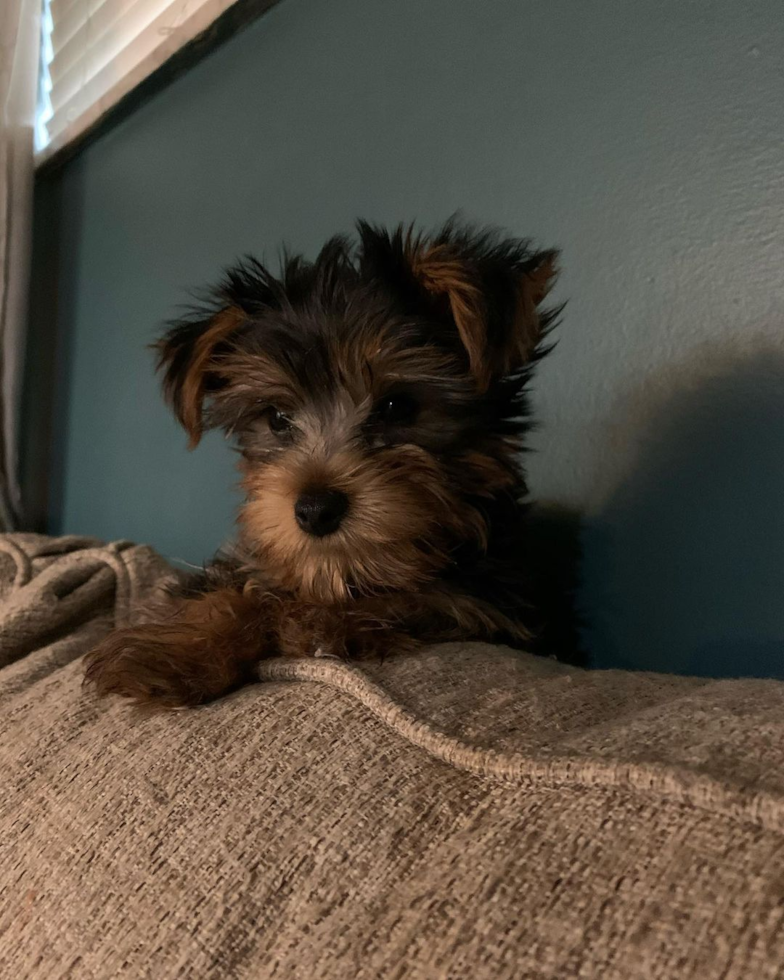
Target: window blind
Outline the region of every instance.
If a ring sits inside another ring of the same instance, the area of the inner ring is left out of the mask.
[[[44,159],[94,124],[108,109],[185,44],[208,27],[234,0],[44,0],[42,43],[42,71],[37,132],[38,160]]]

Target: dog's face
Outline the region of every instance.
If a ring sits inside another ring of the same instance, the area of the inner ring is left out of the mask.
[[[218,426],[235,435],[242,455],[243,484],[248,498],[240,518],[244,543],[275,584],[320,602],[338,601],[350,595],[416,588],[447,565],[454,547],[472,539],[481,548],[487,535],[482,499],[524,490],[518,460],[524,425],[523,387],[550,317],[536,310],[553,277],[554,252],[532,253],[524,242],[499,240],[449,227],[431,239],[361,226],[358,247],[336,238],[327,244],[313,264],[286,258],[280,279],[252,261],[231,272],[218,292],[214,308],[174,326],[160,344],[167,392],[194,445],[206,426]]]

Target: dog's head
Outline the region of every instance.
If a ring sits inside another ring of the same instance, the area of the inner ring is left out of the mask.
[[[158,345],[166,393],[194,446],[207,427],[221,427],[238,439],[247,501],[240,518],[243,539],[275,583],[318,601],[335,601],[352,594],[416,587],[445,567],[455,546],[473,539],[481,548],[487,534],[484,500],[524,491],[519,458],[526,423],[525,386],[555,312],[538,308],[553,282],[556,252],[532,250],[527,242],[449,225],[431,237],[400,229],[390,232],[360,222],[358,243],[334,237],[312,262],[285,256],[279,278],[251,259],[229,272],[207,308],[174,325]]]

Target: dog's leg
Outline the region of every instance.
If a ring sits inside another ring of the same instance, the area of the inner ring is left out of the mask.
[[[85,658],[85,683],[92,685],[99,695],[118,694],[146,707],[175,708],[200,704],[217,698],[253,679],[253,669],[258,660],[273,652],[273,632],[266,604],[257,596],[225,588],[193,598],[172,599],[170,612],[157,622],[116,630]]]
[[[347,653],[351,658],[411,651],[423,644],[467,639],[484,640],[520,641],[530,639],[524,625],[512,620],[490,605],[470,595],[438,588],[412,593],[396,593],[388,596],[363,598],[344,608],[344,627]]]

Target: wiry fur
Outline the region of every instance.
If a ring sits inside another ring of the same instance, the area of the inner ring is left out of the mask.
[[[525,488],[520,459],[528,420],[526,387],[556,313],[539,309],[554,276],[555,251],[534,251],[527,242],[451,224],[429,237],[401,227],[389,232],[361,222],[357,244],[338,236],[327,243],[312,264],[297,256],[284,256],[279,277],[251,258],[231,270],[205,306],[171,327],[158,346],[166,396],[195,446],[206,428],[221,427],[237,439],[246,501],[239,518],[239,543],[231,558],[222,558],[172,598],[159,623],[115,631],[87,660],[87,677],[101,693],[120,693],[142,703],[171,707],[208,701],[249,680],[257,659],[274,654],[361,656],[429,641],[467,637],[494,637],[517,643],[529,636],[528,578],[522,529]],[[294,515],[297,499],[316,488],[341,492],[350,503],[340,527],[322,538],[305,534]]]

